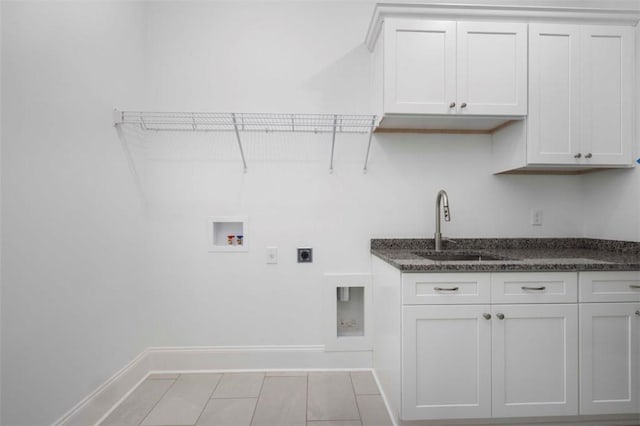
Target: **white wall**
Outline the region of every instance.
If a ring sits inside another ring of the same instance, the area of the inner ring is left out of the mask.
[[[145,276],[143,210],[121,147],[110,122],[114,105],[140,99],[143,64],[143,8],[131,3],[3,2],[2,31],[2,367],[3,425],[31,425],[50,424],[152,343]]]
[[[486,136],[384,135],[374,137],[369,174],[362,174],[367,136],[337,137],[335,174],[328,174],[330,135],[276,134],[249,134],[245,140],[249,171],[244,175],[233,135],[218,134],[196,135],[152,135],[135,160],[141,170],[143,192],[149,204],[151,272],[161,331],[157,343],[163,345],[321,344],[321,285],[324,272],[360,272],[369,270],[368,244],[371,237],[428,237],[434,235],[434,197],[441,187],[449,192],[453,221],[442,226],[446,236],[582,236],[580,177],[496,176],[490,175],[490,140]],[[370,57],[363,44],[372,5],[363,2],[297,3],[161,3],[147,7],[147,108],[158,110],[264,111],[370,113]],[[206,253],[206,216],[246,214],[250,217],[250,252],[244,254]],[[310,246],[316,251],[313,265],[295,264],[295,247]],[[279,265],[265,265],[265,246],[278,246],[281,255]],[[529,210],[534,207],[544,208],[544,227],[529,226]]]
[[[363,41],[372,9],[371,2],[307,2],[5,3],[2,24],[2,124],[2,226],[2,303],[4,424],[44,424],[54,420],[146,346],[322,344],[322,274],[326,272],[367,272],[371,237],[430,237],[433,232],[435,193],[444,187],[450,195],[453,222],[443,224],[443,234],[454,237],[511,236],[583,236],[583,177],[567,176],[491,176],[489,139],[484,136],[418,135],[375,135],[368,175],[361,172],[367,136],[338,136],[334,174],[328,174],[330,143],[329,135],[251,134],[245,140],[249,171],[243,174],[233,134],[139,134],[129,129],[125,137],[137,175],[130,173],[126,156],[110,123],[110,109],[370,113],[370,61]],[[205,220],[209,215],[249,215],[249,253],[207,253]],[[295,247],[310,246],[315,250],[314,264],[295,264]],[[278,246],[281,263],[266,266],[264,247]],[[529,226],[529,209],[544,209],[544,227]]]

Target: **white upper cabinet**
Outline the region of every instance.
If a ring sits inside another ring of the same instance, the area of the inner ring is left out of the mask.
[[[414,114],[447,114],[455,110],[449,107],[456,97],[456,23],[452,21],[434,21],[399,19],[390,19],[386,24],[385,36],[384,75],[384,108],[387,112]]]
[[[631,163],[631,153],[633,133],[634,61],[634,33],[631,27],[594,26],[583,26],[581,33],[581,71],[581,92],[582,96],[581,107],[582,130],[580,151],[578,152],[586,163],[608,165],[627,164]]]
[[[624,167],[632,164],[635,35],[633,27],[617,25],[588,25],[531,23],[529,27],[529,113],[526,122],[516,123],[512,129],[506,128],[494,134],[494,151],[498,172],[520,169],[527,170],[547,170],[582,171],[599,167]]]
[[[456,106],[458,114],[473,115],[518,115],[523,116],[527,114],[527,25],[520,23],[472,22],[457,22],[457,87]]]
[[[576,25],[530,24],[529,53],[530,104],[528,120],[528,140],[529,144],[528,159],[529,163],[573,163],[575,154],[580,151],[579,145],[581,136],[580,103],[580,27]]]
[[[546,7],[480,6],[470,8],[466,4],[394,3],[377,3],[365,42],[373,54],[372,90],[377,132],[464,133],[484,133],[493,135],[492,153],[495,173],[581,173],[600,169],[632,167],[635,129],[636,37],[640,12],[635,10]]]
[[[381,123],[381,127],[446,129],[450,128],[490,130],[509,120],[527,115],[527,24],[523,23],[453,21],[399,18],[385,19],[383,30],[382,70],[377,70],[383,77]],[[464,116],[472,116],[473,120],[464,121]]]

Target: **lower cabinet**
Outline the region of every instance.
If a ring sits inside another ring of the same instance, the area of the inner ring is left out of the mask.
[[[492,416],[499,417],[560,416],[578,414],[578,310],[576,304],[531,304],[527,305],[513,305],[493,306],[492,313]]]
[[[597,414],[609,414],[640,413],[640,271],[623,271],[613,272],[594,271],[579,273],[580,291],[579,295],[580,333],[580,414],[588,415]]]
[[[639,413],[640,406],[640,303],[586,303],[580,305],[580,414],[588,414]]]
[[[404,420],[459,418],[553,416],[578,414],[578,313],[576,304],[493,305],[404,306],[402,318],[403,329],[402,412]]]
[[[640,271],[433,273],[402,273],[385,263],[374,263],[374,298],[376,326],[373,360],[383,390],[398,421],[433,420],[438,424],[489,424],[494,417],[497,424],[506,424],[512,419],[542,424],[560,418],[572,424],[580,424],[583,419],[593,422],[596,414],[599,424],[638,424],[640,409]]]
[[[402,334],[402,418],[406,420],[460,418],[491,417],[491,323],[483,315],[490,316],[490,305],[441,305],[439,306],[404,306],[402,314],[403,329]]]

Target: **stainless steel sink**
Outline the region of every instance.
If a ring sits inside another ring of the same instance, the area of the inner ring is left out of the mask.
[[[434,261],[485,261],[508,260],[512,260],[511,258],[484,253],[474,252],[458,252],[444,251],[440,252],[430,251],[419,251],[412,254]]]

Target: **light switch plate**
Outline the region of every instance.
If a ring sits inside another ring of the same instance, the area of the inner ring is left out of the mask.
[[[277,247],[267,247],[266,250],[266,263],[269,264],[277,264],[278,262],[278,254]]]
[[[531,225],[534,226],[542,226],[543,222],[543,213],[542,209],[532,209],[531,212]]]

